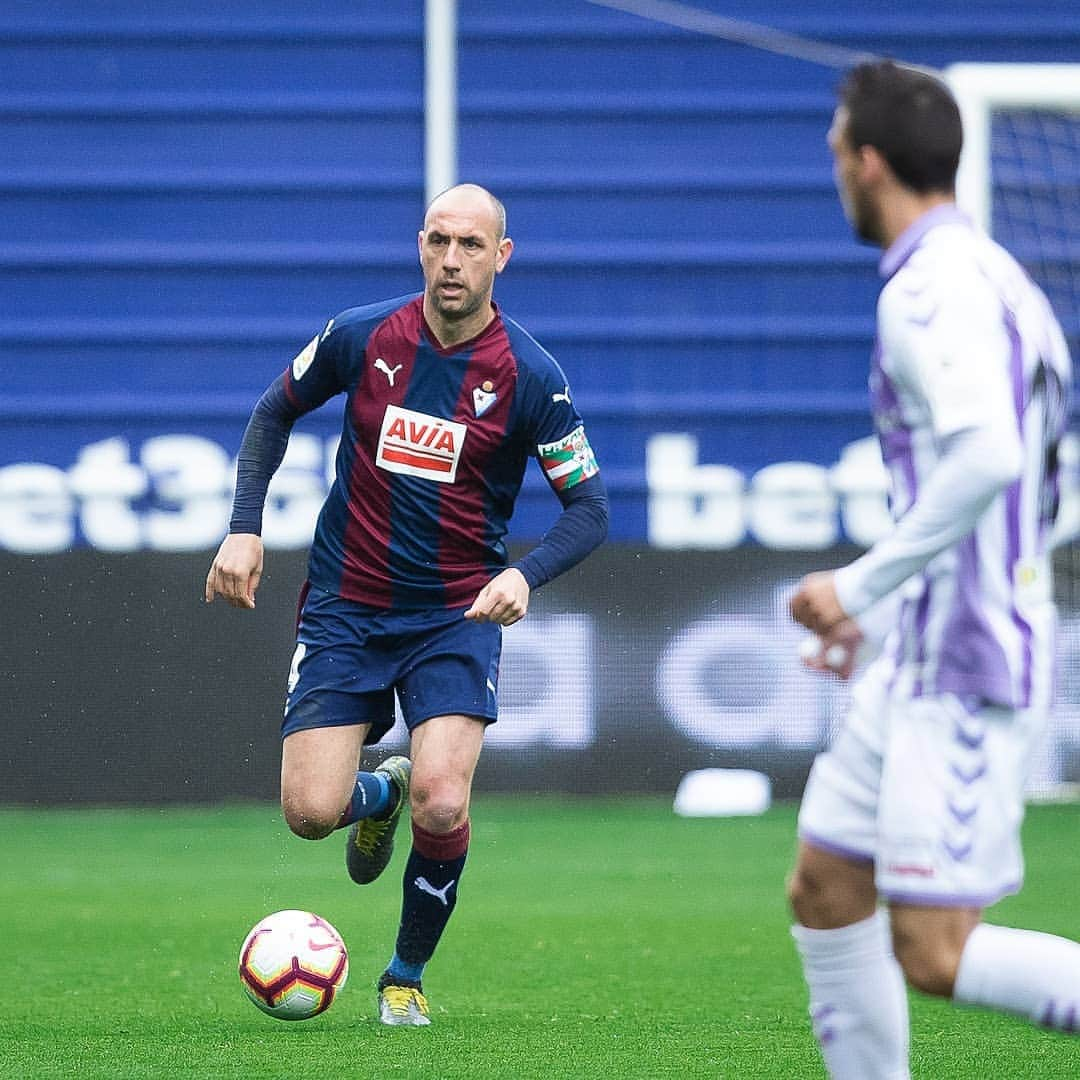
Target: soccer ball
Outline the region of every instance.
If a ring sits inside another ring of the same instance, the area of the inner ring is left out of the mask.
[[[348,971],[348,952],[340,935],[327,921],[312,913],[298,910],[283,910],[266,916],[251,929],[242,946],[239,959],[239,973],[242,986],[253,1003],[268,1014],[282,1020],[304,1020],[325,1011],[346,982]]]

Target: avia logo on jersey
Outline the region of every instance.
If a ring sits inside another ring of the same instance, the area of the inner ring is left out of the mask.
[[[387,471],[426,478],[437,482],[450,483],[454,482],[466,431],[464,424],[395,406],[389,404],[384,415],[376,455],[376,464]]]

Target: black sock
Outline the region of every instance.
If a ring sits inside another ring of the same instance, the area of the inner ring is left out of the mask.
[[[406,865],[403,881],[403,906],[395,953],[387,970],[391,974],[416,983],[420,981],[424,966],[432,955],[456,904],[458,883],[465,864],[469,841],[470,827],[468,821],[450,833],[442,835],[430,833],[413,823],[413,846]]]

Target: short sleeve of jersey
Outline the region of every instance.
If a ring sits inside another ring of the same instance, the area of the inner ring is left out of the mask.
[[[335,319],[330,319],[323,331],[311,340],[293,360],[285,374],[286,392],[294,404],[306,411],[316,408],[346,388],[348,377],[342,355],[343,333],[334,333],[336,326]]]
[[[574,403],[569,383],[556,361],[545,354],[544,362],[531,365],[526,376],[523,391],[523,407],[527,416],[528,436],[534,447],[534,452],[548,481],[557,492],[567,490],[597,474],[599,467],[585,431],[584,423]]]
[[[975,265],[939,263],[932,276],[923,272],[917,264],[905,268],[891,280],[880,301],[879,320],[883,345],[896,366],[893,374],[925,403],[936,439],[943,439],[960,431],[1003,420],[1013,414],[1010,368],[1011,348],[1002,302],[989,281],[982,277]]]

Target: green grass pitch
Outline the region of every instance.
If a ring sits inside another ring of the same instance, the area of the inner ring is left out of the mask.
[[[123,1077],[502,1078],[823,1077],[809,1029],[801,977],[790,937],[782,885],[793,847],[794,809],[784,805],[756,819],[681,820],[666,802],[486,797],[473,805],[474,839],[457,911],[425,981],[435,1023],[427,1029],[385,1029],[375,1022],[373,983],[392,950],[407,829],[389,871],[374,885],[359,889],[345,878],[341,835],[313,845],[289,836],[275,807],[101,811],[0,810],[0,914],[7,975],[0,1013],[0,1077]],[[248,928],[263,915],[286,906],[312,909],[336,924],[350,948],[350,982],[329,1012],[308,1022],[286,1023],[264,1016],[245,999],[236,977],[236,954]],[[913,997],[913,1075],[928,1080],[1080,1077],[1080,1044],[1013,1020]],[[992,911],[993,920],[1080,937],[1076,884],[1080,877],[1080,806],[1032,807],[1026,828],[1028,886]]]

